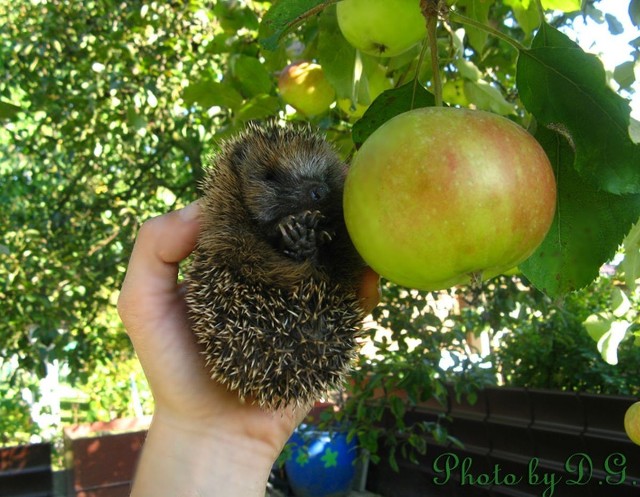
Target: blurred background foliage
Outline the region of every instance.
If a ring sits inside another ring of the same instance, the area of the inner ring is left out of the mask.
[[[0,280],[0,432],[3,445],[54,434],[56,421],[81,422],[150,412],[152,402],[129,342],[115,313],[115,303],[136,232],[143,220],[194,201],[207,156],[216,152],[219,142],[252,120],[272,117],[308,121],[325,132],[346,160],[355,152],[352,127],[379,91],[411,82],[415,76],[425,84],[431,78],[430,64],[419,64],[419,46],[392,59],[361,58],[366,91],[354,92],[354,64],[337,52],[337,27],[331,13],[310,17],[270,51],[260,44],[261,21],[272,3],[254,0],[164,2],[95,0],[0,0]],[[362,355],[360,369],[388,364],[390,374],[409,365],[423,380],[459,378],[460,387],[497,383],[613,393],[639,394],[628,374],[638,370],[638,349],[629,347],[638,327],[638,291],[617,272],[556,303],[516,276],[493,279],[441,317],[433,309],[416,316],[414,310],[437,298],[385,285],[385,297],[376,315],[381,325],[393,329],[391,338],[374,339],[381,352],[378,359]],[[468,37],[449,24],[443,26],[439,44],[447,102],[501,113],[525,123],[530,118],[518,100],[514,76],[517,54],[502,40],[471,31]],[[285,105],[278,90],[278,76],[286,65],[299,59],[321,62],[339,102],[319,116],[306,116]],[[620,347],[620,368],[606,363],[582,324],[592,314],[609,320],[612,288],[625,285],[633,305],[625,310],[631,333]],[[539,20],[532,1],[496,0],[477,13],[481,20],[522,43],[529,43]],[[618,19],[599,10],[599,2],[588,1],[548,11],[548,20],[556,27],[570,27],[579,17],[607,26],[613,35],[622,28]],[[610,84],[624,97],[633,96],[640,40],[636,39],[629,60],[609,72]],[[470,350],[470,334],[504,334],[504,348],[492,347],[489,358]],[[69,385],[68,409],[43,401],[43,381]],[[638,26],[638,1],[629,2],[630,20]],[[475,0],[459,0],[459,8],[471,16]],[[451,350],[449,367],[440,366],[442,348]],[[409,352],[404,344],[407,332],[416,341]],[[419,395],[438,393],[435,384]]]

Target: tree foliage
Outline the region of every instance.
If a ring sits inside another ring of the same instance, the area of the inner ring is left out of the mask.
[[[207,156],[216,151],[218,142],[243,127],[247,121],[272,117],[307,120],[323,130],[347,160],[374,129],[394,115],[413,107],[434,105],[431,51],[425,42],[392,59],[361,54],[344,39],[337,25],[334,0],[242,0],[169,2],[93,0],[0,0],[0,204],[0,301],[0,357],[17,357],[21,368],[44,375],[46,364],[57,358],[68,364],[71,379],[86,380],[97,364],[112,361],[131,349],[114,314],[114,305],[137,228],[147,218],[194,200]],[[611,32],[621,29],[619,21],[598,11],[598,1],[542,0],[546,21],[542,22],[537,0],[450,0],[437,30],[437,55],[446,103],[501,113],[533,131],[552,159],[559,183],[558,217],[544,246],[521,268],[535,285],[554,296],[586,285],[597,276],[599,266],[609,259],[640,214],[639,146],[631,140],[628,97],[632,91],[637,55],[616,69],[617,94],[597,57],[585,53],[559,28],[570,27],[578,15],[608,23]],[[288,63],[302,59],[320,63],[341,104],[314,118],[304,117],[285,105],[277,89],[278,74]],[[629,2],[629,18],[638,26],[638,1]],[[383,78],[387,90],[376,98],[372,83]]]

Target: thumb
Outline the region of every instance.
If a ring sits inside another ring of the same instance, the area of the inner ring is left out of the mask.
[[[168,299],[174,300],[177,294],[178,263],[192,252],[195,247],[200,225],[199,220],[200,208],[197,201],[182,209],[146,221],[139,231],[132,253],[118,302],[118,308],[122,321],[129,330],[131,322],[152,317],[143,315],[161,309]]]

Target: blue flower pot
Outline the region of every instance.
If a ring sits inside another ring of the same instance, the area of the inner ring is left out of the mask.
[[[333,432],[319,430],[302,426],[295,431],[289,441],[292,445],[292,454],[285,464],[287,476],[291,489],[296,497],[344,497],[350,492],[355,474],[356,467],[354,463],[357,456],[357,444],[355,438],[348,442],[346,432],[337,431]]]

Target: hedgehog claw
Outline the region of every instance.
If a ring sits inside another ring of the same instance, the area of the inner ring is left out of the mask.
[[[319,242],[323,244],[328,243],[332,241],[332,236],[329,232],[325,231],[321,231],[319,234]]]
[[[309,228],[314,229],[316,228],[318,224],[324,217],[320,211],[316,210],[317,211],[305,211],[302,216],[302,224]]]

